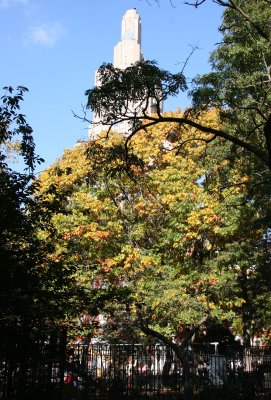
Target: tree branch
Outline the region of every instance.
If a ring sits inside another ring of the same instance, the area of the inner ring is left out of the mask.
[[[270,114],[264,127],[264,133],[266,141],[266,145],[269,157],[268,156],[269,166],[271,166],[271,114]]]
[[[141,117],[137,117],[139,121],[146,120],[151,122],[144,123],[133,131],[127,138],[126,143],[126,149],[128,149],[128,143],[135,134],[141,130],[144,130],[151,126],[155,125],[159,123],[172,122],[178,123],[180,125],[187,125],[195,128],[202,132],[211,134],[215,136],[215,137],[219,137],[231,142],[247,150],[251,153],[255,155],[270,168],[270,163],[269,158],[265,152],[261,150],[249,143],[234,136],[223,130],[219,130],[211,127],[203,125],[188,118],[182,117],[174,117],[162,116],[158,117],[152,116],[146,116],[145,118]]]
[[[139,310],[137,312],[137,316],[139,323],[139,327],[142,331],[144,333],[158,339],[171,348],[182,362],[185,362],[186,360],[184,352],[187,347],[189,342],[197,330],[210,318],[210,314],[206,313],[201,319],[190,328],[188,328],[184,338],[181,344],[177,344],[167,337],[159,332],[158,332],[151,328],[145,323],[143,318]]]
[[[233,9],[237,11],[240,15],[242,15],[247,22],[255,29],[260,36],[269,42],[270,45],[271,43],[271,38],[254,22],[247,13],[232,0],[229,0],[229,2],[228,7]]]

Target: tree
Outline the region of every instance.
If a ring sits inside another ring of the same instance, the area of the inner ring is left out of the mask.
[[[86,295],[74,303],[77,313],[74,320],[70,323],[70,336],[82,334],[90,338],[96,328],[95,321],[106,301],[116,301],[119,295],[125,295],[126,289],[117,287],[118,278],[117,273],[113,274],[102,280],[103,271],[110,270],[110,263],[116,253],[120,252],[120,246],[123,245],[122,240],[123,225],[110,196],[115,196],[115,191],[119,189],[113,185],[113,194],[107,190],[109,179],[106,174],[101,175],[101,162],[104,156],[98,145],[90,163],[86,157],[86,143],[78,143],[73,150],[68,150],[64,153],[62,158],[40,175],[38,188],[36,195],[49,205],[50,209],[54,209],[52,220],[56,233],[54,240],[56,245],[55,257],[65,258],[65,262],[75,266],[74,276],[76,277],[77,287],[83,289]],[[105,283],[109,285],[106,291],[102,289]],[[44,237],[48,233],[44,229]]]
[[[182,125],[194,127],[200,132],[208,132],[211,136],[206,143],[221,137],[231,143],[238,149],[243,149],[260,161],[263,169],[270,166],[270,106],[270,97],[269,93],[270,83],[269,68],[270,38],[270,6],[267,0],[249,3],[241,1],[218,1],[215,2],[226,7],[222,29],[224,36],[223,41],[211,57],[214,70],[213,72],[195,80],[196,87],[192,91],[194,104],[180,117],[166,117],[161,114],[161,102],[171,95],[177,95],[180,90],[186,90],[186,84],[183,74],[173,74],[159,69],[154,62],[141,62],[124,70],[114,69],[111,64],[103,65],[100,69],[101,86],[95,88],[86,92],[88,99],[87,107],[96,113],[103,116],[102,124],[110,128],[121,120],[129,120],[131,124],[130,130],[127,134],[127,145],[131,137],[141,130],[153,125],[168,122],[176,122]],[[195,116],[200,109],[213,106],[221,108],[221,125],[218,130],[209,125],[201,125],[196,123]],[[150,95],[157,100],[157,113],[153,115],[146,115],[146,105]],[[133,115],[127,113],[126,107],[134,99],[140,100]],[[195,2],[197,6],[203,2]],[[185,145],[180,141],[180,146]],[[203,136],[202,140],[207,141]]]
[[[270,211],[270,78],[270,2],[265,0],[249,3],[241,0],[235,1],[213,1],[219,5],[225,7],[223,23],[221,29],[224,38],[216,50],[211,54],[212,72],[194,79],[191,93],[193,104],[179,116],[161,114],[161,103],[170,95],[175,95],[181,90],[186,90],[186,82],[182,73],[174,75],[166,71],[161,71],[154,62],[141,62],[124,70],[118,70],[109,65],[104,65],[100,68],[101,86],[95,88],[86,92],[88,99],[87,107],[103,117],[101,121],[109,134],[114,125],[122,120],[130,121],[130,129],[127,133],[125,147],[127,154],[132,148],[131,143],[135,136],[153,126],[174,122],[181,126],[194,129],[194,136],[187,139],[182,134],[174,144],[176,152],[183,151],[194,140],[203,142],[209,155],[208,165],[206,164],[204,186],[208,187],[214,183],[224,197],[225,188],[243,186],[244,193],[243,200],[245,218],[249,218],[249,205],[254,204],[259,212],[257,218],[253,219],[254,228],[259,227],[261,234],[256,238],[257,249],[269,247]],[[245,279],[246,271],[252,268],[251,263],[244,257],[245,266],[239,277],[242,282],[244,295],[247,290],[251,293],[254,284],[255,292],[259,291],[259,286],[251,278]],[[196,119],[202,112],[211,109],[219,110],[219,123],[215,126]],[[258,257],[258,251],[254,248],[255,238],[247,241],[244,239],[246,248],[251,260]],[[146,106],[149,96],[155,97],[157,104],[156,114],[147,115]],[[137,107],[133,115],[127,113],[126,107],[133,99],[137,99]],[[190,4],[198,7],[205,1],[196,1]],[[240,167],[241,175],[236,172],[236,166]],[[244,306],[244,317],[249,306]],[[219,164],[221,159],[225,161],[224,165]],[[241,243],[236,241],[236,249]],[[240,177],[248,176],[245,180]],[[216,180],[214,174],[219,175]]]
[[[58,252],[64,251],[77,266],[77,284],[87,287],[89,298],[81,307],[80,312],[88,313],[92,316],[88,321],[95,321],[95,316],[102,312],[111,322],[103,328],[103,334],[119,337],[121,327],[129,327],[130,337],[137,338],[140,334],[140,330],[176,347],[171,338],[176,335],[182,338],[181,353],[196,331],[203,328],[206,321],[211,318],[221,321],[227,319],[232,325],[234,332],[245,336],[261,333],[268,325],[269,284],[266,273],[270,260],[264,250],[264,227],[255,224],[261,211],[257,203],[245,201],[247,195],[246,182],[251,178],[243,173],[240,160],[234,167],[222,157],[214,159],[212,152],[206,153],[203,141],[190,140],[198,133],[193,130],[186,130],[174,122],[161,127],[155,126],[133,137],[133,152],[125,153],[123,146],[125,138],[112,133],[109,139],[78,144],[73,150],[66,151],[61,159],[41,175],[40,189],[50,202],[61,199],[63,208],[52,217],[57,233]],[[214,110],[201,115],[197,123],[208,123],[218,127],[218,111]],[[181,136],[188,144],[176,155],[173,149]],[[260,326],[255,326],[255,316],[260,310],[262,317]],[[226,184],[233,180],[240,182],[235,187]],[[221,145],[219,151],[229,151]],[[87,325],[87,329],[92,330],[93,325]],[[211,144],[215,153],[217,147]],[[117,322],[115,315],[120,315]]]
[[[0,244],[1,276],[0,280],[1,294],[0,323],[1,353],[8,357],[28,357],[36,350],[34,345],[48,338],[49,333],[56,327],[60,327],[65,318],[65,314],[69,312],[65,307],[72,292],[68,287],[73,283],[68,269],[64,270],[60,259],[58,263],[51,257],[53,246],[53,241],[45,242],[40,235],[41,227],[46,227],[50,233],[49,211],[45,204],[34,200],[34,191],[33,172],[36,163],[42,161],[35,153],[35,148],[31,128],[27,123],[24,115],[20,114],[20,107],[26,88],[19,86],[15,92],[12,87],[7,87],[1,99],[0,112],[0,181],[1,185],[0,198]],[[20,173],[11,169],[8,164],[8,148],[14,144],[25,162],[25,172]]]
[[[270,281],[268,273],[270,266],[270,256],[266,252],[268,241],[263,242],[264,228],[254,223],[262,212],[257,203],[245,200],[247,195],[246,183],[251,177],[243,174],[241,158],[233,165],[218,154],[228,153],[228,149],[221,140],[219,149],[212,142],[207,153],[203,141],[189,140],[199,133],[170,122],[161,126],[155,126],[134,136],[132,146],[127,154],[123,147],[126,139],[112,132],[108,139],[79,143],[40,176],[40,195],[52,204],[61,200],[62,207],[52,217],[56,232],[57,255],[64,252],[77,267],[75,273],[78,285],[86,288],[90,298],[77,305],[80,316],[80,329],[83,334],[111,341],[159,340],[171,347],[181,361],[186,379],[189,375],[189,366],[186,348],[194,336],[207,338],[210,324],[230,325],[233,334],[241,334],[247,340],[252,335],[262,335],[270,324]],[[219,127],[218,111],[214,109],[199,116],[197,122]],[[173,151],[180,137],[188,143],[177,154]],[[105,317],[100,325],[97,317],[100,313]],[[233,180],[240,183],[234,186],[227,184]]]

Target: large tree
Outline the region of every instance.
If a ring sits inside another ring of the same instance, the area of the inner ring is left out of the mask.
[[[55,328],[60,327],[65,318],[70,291],[68,287],[72,283],[68,269],[64,271],[61,260],[57,263],[52,256],[53,252],[52,229],[50,232],[50,212],[44,203],[34,200],[33,196],[35,185],[33,181],[35,164],[42,161],[35,153],[35,147],[31,128],[27,123],[25,117],[20,111],[20,107],[26,88],[18,87],[16,91],[7,86],[1,99],[0,112],[0,181],[1,185],[0,198],[0,252],[1,276],[0,280],[1,294],[0,323],[1,327],[0,332],[1,341],[0,351],[9,357],[16,354],[16,357],[29,356],[34,349],[33,344],[48,338],[49,333]],[[11,150],[15,150],[25,163],[25,171],[17,172],[11,168],[9,158]],[[46,226],[51,235],[51,240],[45,242],[40,234],[41,229]]]
[[[252,334],[260,334],[268,325],[269,285],[267,276],[270,260],[265,250],[264,228],[255,223],[262,212],[257,202],[246,202],[247,193],[246,184],[251,177],[243,173],[240,160],[234,167],[222,158],[214,160],[214,153],[218,151],[212,143],[213,152],[206,153],[204,142],[192,140],[198,132],[187,130],[175,123],[168,123],[162,127],[153,127],[133,138],[133,152],[126,153],[123,147],[126,138],[113,134],[109,140],[93,141],[79,144],[72,150],[66,151],[61,159],[41,175],[40,190],[48,201],[53,203],[60,198],[63,206],[62,212],[56,212],[53,219],[57,233],[59,254],[63,250],[77,266],[77,278],[79,285],[85,286],[89,292],[89,300],[81,304],[82,322],[87,319],[82,315],[87,312],[92,316],[88,321],[95,321],[94,317],[101,312],[111,322],[103,327],[103,332],[124,339],[119,330],[130,332],[130,339],[138,337],[140,330],[175,347],[171,337],[178,336],[184,348],[195,332],[209,319],[220,321],[227,319],[235,332],[248,339]],[[196,123],[208,123],[218,127],[219,123],[217,110],[203,113]],[[176,156],[173,148],[181,137],[188,143]],[[226,184],[233,179],[240,183],[233,187]],[[261,320],[256,323],[255,315],[261,312]],[[219,149],[222,153],[229,151],[222,144]]]
[[[209,189],[215,181],[222,198],[230,188],[242,187],[243,193],[244,219],[252,218],[247,213],[251,204],[255,205],[258,212],[253,217],[253,227],[261,232],[257,239],[246,240],[246,234],[239,233],[243,240],[243,245],[237,240],[235,245],[227,245],[235,252],[244,255],[242,270],[239,281],[243,283],[243,294],[246,298],[243,307],[243,316],[251,313],[249,298],[252,291],[259,292],[259,285],[251,277],[258,274],[252,274],[251,269],[260,248],[270,248],[270,164],[271,148],[270,111],[271,107],[270,88],[270,29],[271,13],[270,2],[265,0],[249,2],[240,0],[214,1],[215,3],[225,8],[221,31],[223,36],[221,42],[211,56],[212,72],[195,78],[190,92],[192,99],[192,105],[178,115],[162,114],[162,102],[172,95],[177,95],[179,91],[187,90],[187,84],[183,73],[175,74],[159,69],[156,63],[148,61],[135,64],[124,70],[116,69],[111,64],[103,65],[100,69],[101,85],[86,92],[88,99],[87,106],[101,116],[101,122],[109,136],[115,125],[124,120],[130,122],[130,128],[126,136],[125,148],[127,155],[132,148],[133,138],[141,132],[149,132],[148,128],[155,126],[162,126],[169,122],[173,122],[184,128],[190,127],[194,134],[188,138],[182,133],[173,144],[177,152],[184,151],[193,140],[205,144],[209,158],[202,185]],[[197,118],[202,112],[218,108],[220,124],[214,124],[210,121],[201,121]],[[157,105],[156,113],[152,115],[146,114],[149,98],[155,98]],[[262,267],[268,271],[270,263],[267,250],[267,258],[262,260]],[[132,116],[128,106],[133,100],[137,106]],[[190,3],[197,7],[206,1],[195,1]],[[251,326],[249,322],[243,333],[251,331]],[[235,172],[237,167],[241,170],[241,175]],[[239,179],[245,175],[248,179]]]
[[[264,168],[270,169],[270,156],[271,152],[270,137],[270,3],[264,0],[255,2],[240,1],[214,1],[225,7],[224,18],[221,30],[223,34],[223,38],[217,49],[211,56],[213,72],[197,78],[194,82],[195,86],[192,91],[193,101],[193,106],[188,108],[185,114],[178,118],[165,116],[161,113],[162,103],[168,96],[177,95],[179,91],[187,89],[184,73],[174,74],[159,69],[154,62],[141,62],[124,70],[114,69],[111,64],[103,65],[100,69],[100,86],[86,92],[88,99],[88,107],[102,116],[101,123],[108,129],[123,120],[129,120],[131,124],[127,140],[139,131],[153,125],[170,121],[197,128],[199,132],[207,132],[212,135],[207,141],[215,140],[220,137],[233,144],[238,151],[244,150],[258,160]],[[222,123],[218,129],[211,125],[198,124],[195,119],[195,113],[205,107],[220,107]],[[157,113],[153,115],[147,115],[147,106],[149,97],[155,98],[157,103]],[[128,112],[130,101],[137,101],[137,106],[133,115]],[[197,7],[203,1],[194,3]],[[180,147],[184,144],[180,141]]]

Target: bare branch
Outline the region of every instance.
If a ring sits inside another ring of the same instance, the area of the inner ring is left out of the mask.
[[[83,116],[81,116],[77,114],[72,110],[71,111],[74,117],[79,119],[83,121],[84,122],[86,122],[90,124],[93,122],[86,117],[86,113],[85,112]]]
[[[182,69],[181,72],[182,73],[184,73],[184,71],[190,59],[196,50],[200,49],[199,48],[197,45],[193,46],[194,45],[189,45],[191,48],[190,54],[188,55],[186,59],[183,63],[184,64]],[[177,65],[180,64],[182,63],[177,63]]]
[[[197,8],[205,2],[207,0],[196,0],[196,1],[192,3],[186,2],[185,3],[186,5],[190,5],[195,7],[196,8]]]

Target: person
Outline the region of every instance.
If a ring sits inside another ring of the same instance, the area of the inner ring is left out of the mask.
[[[147,368],[147,364],[142,361],[139,366],[138,368],[138,372],[141,374],[146,374]]]
[[[202,361],[200,361],[198,365],[197,372],[198,370],[198,375],[202,378],[206,378],[208,375],[208,368],[206,363]]]
[[[78,385],[78,379],[77,374],[70,372],[69,371],[67,375],[64,380],[65,384],[71,385],[76,389]]]
[[[65,381],[64,379],[65,384],[71,384],[72,382],[72,373],[70,372],[69,371],[65,378]]]
[[[128,378],[128,387],[132,387],[133,375],[133,360],[132,356],[129,356],[128,358],[128,362],[126,367],[126,371]]]
[[[68,371],[68,372],[64,380],[65,386],[64,384],[63,393],[63,398],[67,399],[68,400],[75,400],[77,396],[77,392],[80,391],[81,391],[80,384],[79,385],[78,379],[76,375],[71,372],[73,371]]]

